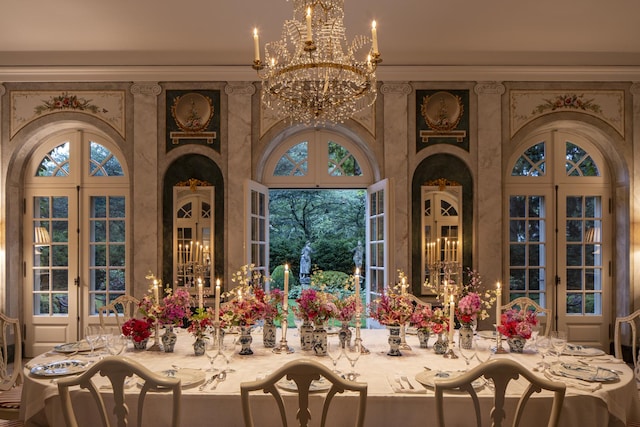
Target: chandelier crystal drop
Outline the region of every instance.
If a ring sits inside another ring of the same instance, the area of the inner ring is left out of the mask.
[[[371,37],[358,35],[348,45],[343,21],[344,15],[344,0],[293,0],[294,10],[293,19],[285,21],[281,40],[265,44],[265,61],[261,61],[258,34],[254,29],[254,60],[253,67],[262,81],[262,101],[265,106],[273,110],[280,119],[288,118],[293,122],[318,125],[342,123],[359,111],[372,105],[375,101],[377,94],[375,70],[381,60],[377,45],[377,32],[375,20],[372,24]]]

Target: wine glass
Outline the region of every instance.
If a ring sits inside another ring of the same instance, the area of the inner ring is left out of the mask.
[[[340,342],[330,341],[327,344],[327,354],[331,360],[333,367],[333,373],[340,373],[337,369],[337,365],[338,361],[341,357],[344,350]]]
[[[485,338],[476,339],[476,352],[475,356],[477,360],[481,363],[487,362],[492,356],[492,350],[493,340],[483,339]]]
[[[458,339],[458,348],[460,353],[464,359],[466,364],[467,370],[469,369],[471,360],[476,356],[477,352],[477,346],[475,337],[473,337],[468,344],[468,346],[462,346],[462,340]]]
[[[220,344],[219,348],[221,353],[224,358],[225,362],[225,366],[224,371],[229,373],[230,372],[235,372],[235,369],[230,367],[230,363],[233,357],[237,350],[239,344],[239,340],[237,337],[230,334],[226,334],[221,337]]]
[[[536,348],[538,352],[542,357],[542,361],[537,364],[543,368],[541,369],[545,369],[550,365],[545,361],[545,357],[551,349],[551,339],[548,335],[538,334],[535,341]]]
[[[351,381],[355,380],[355,379],[359,374],[355,371],[355,367],[356,363],[359,359],[361,352],[360,344],[358,343],[354,346],[352,351],[345,351],[344,354],[347,359],[350,363],[351,369],[349,373],[347,373],[346,378]]]
[[[100,325],[89,325],[85,327],[85,338],[90,348],[90,352],[87,356],[92,357],[96,355],[95,351],[95,347],[97,343],[102,337],[102,329]]]
[[[215,372],[220,370],[214,367],[215,361],[218,357],[222,355],[219,345],[213,343],[209,346],[205,346],[205,354],[210,364],[210,368],[206,371]],[[222,341],[222,336],[221,339]]]
[[[556,353],[558,363],[560,361],[560,357],[564,350],[566,346],[567,342],[567,337],[565,331],[553,331],[551,334],[551,344],[553,348]]]
[[[122,353],[127,343],[127,338],[123,335],[114,333],[112,334],[105,335],[105,343],[107,351],[110,355],[118,355]]]

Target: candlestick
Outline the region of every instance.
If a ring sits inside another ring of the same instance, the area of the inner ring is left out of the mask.
[[[307,32],[306,37],[306,41],[311,42],[312,40],[312,24],[311,26],[312,20],[311,11],[311,7],[307,7],[306,22],[306,26]]]
[[[258,32],[257,28],[254,28],[253,32],[254,46],[254,60],[259,63],[260,59],[259,40]]]
[[[377,29],[377,25],[375,19],[372,23],[371,31],[372,37],[372,50],[374,55],[378,54],[379,53],[378,48]]]
[[[360,308],[360,280],[359,275],[360,277],[360,271],[358,267],[357,269],[356,267],[354,281],[355,279],[354,285],[355,289],[356,309],[356,313],[358,313]]]
[[[401,293],[402,295],[406,295],[406,278],[404,277],[402,277],[401,282]]]
[[[201,310],[203,307],[203,284],[201,276],[199,279],[198,277],[198,305]]]
[[[450,294],[449,311],[449,342],[451,346],[453,343],[453,337],[455,322],[455,305],[454,296]]]
[[[289,269],[288,264],[285,264],[284,271],[284,287],[282,308],[283,314],[283,318],[281,322],[282,334],[279,346],[273,349],[273,352],[279,354],[283,353],[286,354],[290,354],[295,351],[290,347],[289,347],[286,339],[286,335],[288,327],[288,303],[289,273]]]

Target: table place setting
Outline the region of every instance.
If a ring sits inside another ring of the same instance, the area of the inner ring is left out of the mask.
[[[394,393],[422,394],[427,394],[427,389],[420,384],[415,385],[410,381],[408,376],[404,374],[398,373],[393,375],[387,375],[387,380]]]

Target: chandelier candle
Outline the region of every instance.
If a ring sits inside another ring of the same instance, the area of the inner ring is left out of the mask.
[[[379,53],[378,47],[377,30],[377,25],[375,20],[373,21],[372,22],[371,30],[372,38],[372,51],[374,55],[380,54]]]

